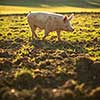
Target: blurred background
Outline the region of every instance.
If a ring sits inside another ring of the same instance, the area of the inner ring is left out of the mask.
[[[100,0],[0,0],[0,13],[3,14],[8,13],[6,14],[11,13],[26,13],[30,11],[43,11],[58,12],[100,12]]]

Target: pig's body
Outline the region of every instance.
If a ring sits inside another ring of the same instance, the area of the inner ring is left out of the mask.
[[[37,37],[35,33],[36,28],[39,27],[40,29],[44,29],[45,31],[45,37],[44,35],[43,39],[47,36],[49,32],[56,31],[58,35],[58,39],[60,40],[60,31],[64,31],[62,30],[67,31],[72,31],[72,28],[69,22],[70,21],[68,21],[65,19],[63,18],[66,17],[60,14],[51,13],[45,12],[35,12],[33,13],[29,13],[27,17],[28,19],[29,24],[31,28],[31,30],[33,34],[33,36]]]

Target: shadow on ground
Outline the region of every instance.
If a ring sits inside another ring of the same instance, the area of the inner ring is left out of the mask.
[[[66,41],[64,40],[60,41],[56,41],[52,39],[52,40],[49,41],[47,40],[42,41],[44,40],[34,40],[30,42],[30,45],[32,45],[36,48],[44,49],[49,50],[49,49],[54,50],[69,50],[69,49],[73,51],[71,52],[71,51],[68,53],[73,53],[73,52],[76,53],[74,52],[81,53],[86,52],[85,47],[84,49],[84,45],[80,45],[81,43],[76,42],[78,41],[74,42]]]

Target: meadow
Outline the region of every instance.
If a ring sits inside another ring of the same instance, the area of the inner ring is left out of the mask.
[[[71,22],[75,29],[75,31],[73,32],[63,32],[61,33],[61,37],[63,41],[59,41],[57,40],[57,36],[55,32],[51,32],[46,39],[47,40],[42,40],[42,38],[44,34],[44,30],[40,31],[38,28],[36,32],[39,38],[40,39],[32,39],[31,34],[31,33],[27,20],[26,15],[4,15],[6,16],[1,15],[0,18],[0,100],[67,100],[81,100],[99,100],[100,98],[100,14],[98,13],[91,13],[89,14],[85,13],[83,14],[75,14],[75,15]]]

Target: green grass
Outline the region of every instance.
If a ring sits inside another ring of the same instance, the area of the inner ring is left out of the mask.
[[[58,12],[100,12],[100,2],[96,0],[45,0],[47,1],[43,0],[42,1],[40,0],[1,0],[0,3],[0,13],[6,13],[4,14],[9,13],[26,13],[30,11],[43,11]]]

